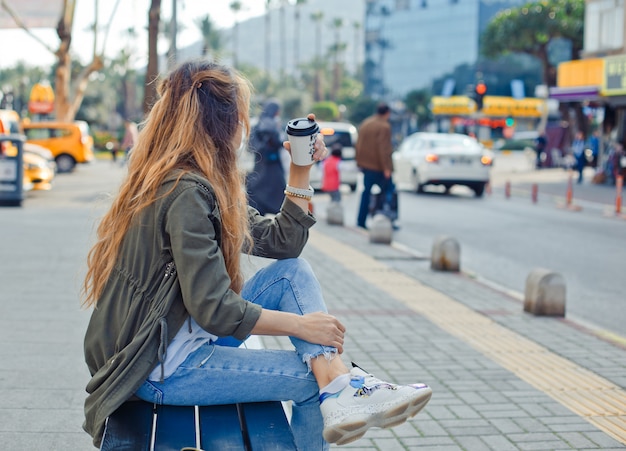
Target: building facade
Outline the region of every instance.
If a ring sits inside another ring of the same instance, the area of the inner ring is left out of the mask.
[[[279,7],[272,7],[268,14],[243,21],[236,26],[224,31],[227,50],[223,58],[229,63],[236,61],[238,65],[246,65],[260,68],[276,76],[282,73],[291,74],[297,70],[298,65],[311,63],[316,57],[329,58],[329,49],[339,41],[342,45],[341,59],[347,71],[355,74],[363,62],[363,34],[364,0],[309,0],[298,6],[290,3]],[[334,26],[336,19],[341,19],[341,27]],[[314,20],[315,15],[320,19]]]
[[[558,67],[557,87],[550,88],[550,97],[562,103],[580,102],[597,113],[595,117],[600,126],[600,131],[603,137],[598,160],[601,164],[610,156],[615,143],[626,147],[626,35],[624,31],[626,27],[626,10],[623,0],[586,0],[583,59],[561,63]]]
[[[401,98],[410,91],[431,87],[434,80],[450,72],[459,65],[476,63],[480,53],[480,34],[498,11],[522,4],[525,0],[366,0],[365,22],[365,80],[366,90],[375,97]]]

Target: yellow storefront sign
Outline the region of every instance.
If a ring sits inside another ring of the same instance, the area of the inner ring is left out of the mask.
[[[603,83],[603,76],[605,68],[605,61],[601,58],[589,58],[591,59],[577,60],[563,62],[558,65],[557,80],[557,86],[560,88],[573,88],[585,86],[601,86]]]
[[[474,100],[467,96],[453,96],[449,97],[433,96],[431,100],[431,110],[434,115],[470,115],[476,112],[476,104]]]
[[[31,90],[28,106],[29,112],[36,114],[50,114],[54,109],[54,101],[55,97],[54,92],[49,83],[36,83]]]
[[[483,108],[482,112],[485,116],[494,117],[540,117],[546,107],[546,102],[542,99],[534,98],[516,99],[511,97],[497,96],[485,96],[483,103]]]

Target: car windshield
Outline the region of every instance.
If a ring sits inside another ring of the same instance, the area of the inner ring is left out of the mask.
[[[429,144],[426,146],[435,149],[448,148],[452,147],[457,148],[466,148],[467,150],[471,150],[479,147],[475,140],[469,138],[453,136],[444,136],[439,137],[425,141]]]
[[[324,141],[327,148],[330,148],[333,144],[338,143],[343,147],[351,147],[353,146],[350,133],[347,132],[334,130],[333,134],[324,133]]]
[[[401,146],[400,150],[404,151],[425,150],[437,151],[438,150],[451,149],[469,151],[478,150],[480,146],[477,141],[469,137],[442,134],[437,136],[421,136],[417,135],[407,138]]]

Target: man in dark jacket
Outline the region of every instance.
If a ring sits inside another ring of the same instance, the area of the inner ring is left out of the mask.
[[[374,185],[378,185],[384,197],[390,183],[393,168],[392,159],[392,150],[391,127],[389,120],[391,110],[387,104],[382,103],[378,106],[375,114],[364,120],[359,129],[359,135],[355,146],[356,152],[356,162],[363,175],[364,189],[361,198],[357,221],[357,227],[366,228],[366,223],[370,202],[371,190]]]
[[[279,212],[284,198],[284,191],[286,186],[285,173],[280,154],[282,147],[281,130],[278,118],[280,110],[280,104],[274,100],[268,100],[264,106],[257,125],[253,128],[250,138],[250,151],[254,153],[255,159],[254,170],[247,175],[246,186],[250,205],[264,215],[268,213],[275,214]]]

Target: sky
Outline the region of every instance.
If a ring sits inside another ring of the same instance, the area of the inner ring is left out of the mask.
[[[105,56],[114,58],[126,45],[134,45],[137,55],[136,66],[146,65],[147,60],[147,22],[150,0],[121,0],[115,13],[105,46]],[[177,22],[183,26],[177,37],[177,46],[180,48],[200,40],[201,36],[195,21],[208,14],[213,22],[220,28],[230,27],[234,23],[235,17],[229,6],[232,0],[177,0]],[[45,66],[54,64],[55,58],[51,52],[21,29],[0,29],[0,40],[3,44],[0,54],[0,68],[13,67],[19,60],[30,66]],[[95,13],[95,3],[99,5],[99,23],[102,28],[108,24],[116,1],[112,0],[76,0],[76,7],[71,48],[73,54],[77,55],[83,64],[89,63],[93,52],[93,32],[87,29],[94,23]],[[238,21],[264,14],[265,2],[261,0],[242,0],[243,8],[238,15]],[[59,40],[54,29],[41,29],[31,30],[52,49],[57,49]],[[174,0],[161,0],[161,19],[169,19],[172,14],[172,4]],[[129,43],[125,33],[131,26],[137,31],[138,35],[134,42]],[[102,50],[104,30],[99,38],[98,53]],[[165,47],[159,49],[160,53],[168,47],[165,39],[161,39],[161,44]],[[16,45],[6,45],[6,43],[16,43]],[[20,0],[8,0],[11,3]]]

